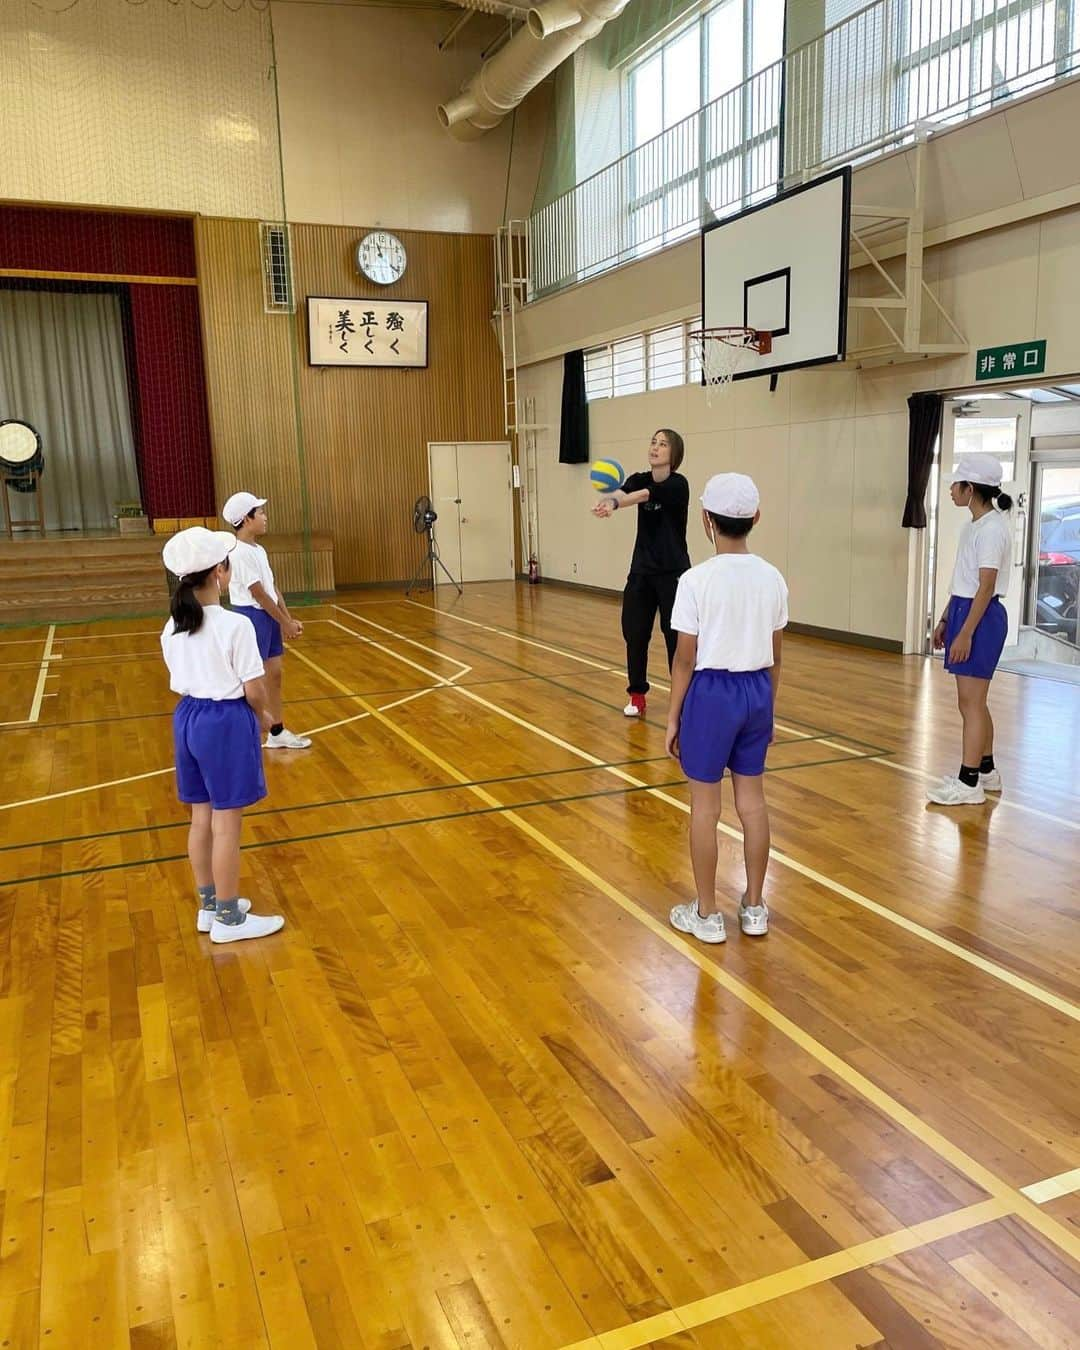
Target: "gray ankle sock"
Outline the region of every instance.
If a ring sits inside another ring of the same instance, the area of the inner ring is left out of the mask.
[[[218,898],[216,902],[216,921],[229,926],[237,926],[243,923],[245,916],[239,909],[239,897],[235,897],[229,900],[222,900]]]
[[[214,884],[212,882],[210,885],[197,887],[197,891],[201,909],[211,911],[216,910],[216,892]]]

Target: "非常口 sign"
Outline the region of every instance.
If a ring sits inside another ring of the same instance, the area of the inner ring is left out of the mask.
[[[1041,374],[1045,372],[1046,352],[1046,340],[1035,340],[977,350],[976,359],[976,381],[980,381]]]

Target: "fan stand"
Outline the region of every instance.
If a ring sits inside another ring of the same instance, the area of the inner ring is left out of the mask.
[[[427,525],[426,530],[428,541],[427,555],[418,566],[405,592],[406,598],[415,590],[425,591],[430,587],[434,593],[435,587],[434,566],[440,568],[447,578],[456,588],[459,595],[463,593],[461,585],[456,581],[441,559],[435,538],[433,525]]]

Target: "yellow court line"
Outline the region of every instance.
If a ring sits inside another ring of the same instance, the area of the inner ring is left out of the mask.
[[[80,794],[174,773],[174,765],[134,775],[89,784],[14,802],[0,803],[0,812],[31,806]],[[322,727],[313,728],[308,734],[318,734],[361,719],[369,715],[365,712],[354,718],[343,719]],[[383,707],[391,709],[434,690],[430,688],[415,692]],[[291,654],[311,662],[301,653],[292,649]],[[453,687],[449,680],[444,682],[445,687]],[[450,679],[458,679],[461,675],[455,675]]]
[[[1052,1200],[1080,1191],[1080,1167],[1071,1170],[1021,1188],[1021,1193],[1037,1204],[1044,1204]]]
[[[1080,1006],[1040,986],[831,878],[773,847],[769,856],[782,865],[838,896],[853,903],[1033,999],[1075,1021],[1080,1021]],[[633,786],[646,789],[647,793],[686,814],[690,813],[689,805],[621,769],[607,765],[604,760],[502,707],[467,687],[454,685],[455,692],[490,711]],[[742,842],[741,832],[721,820],[717,829],[730,838]],[[441,679],[436,673],[418,666],[430,678]],[[372,622],[354,615],[361,624]]]
[[[520,637],[511,630],[477,622],[438,608],[420,605],[416,602],[405,601],[414,606],[459,622],[484,629],[510,639],[520,641],[606,671],[622,678],[624,672],[605,663],[597,663],[551,645]],[[928,782],[934,781],[935,775],[879,756],[868,756],[832,741],[822,739],[821,744],[873,763],[918,777]],[[1074,831],[1080,830],[1080,822],[1034,808],[1009,797],[998,798],[998,804],[1063,826]],[[807,734],[777,721],[778,729],[809,738]],[[653,679],[652,686],[668,691],[670,687],[661,681]]]
[[[1080,1236],[1072,1233],[1023,1195],[953,1143],[837,1054],[830,1050],[747,985],[693,947],[653,915],[514,810],[501,809],[501,817],[633,917],[652,934],[682,956],[848,1086],[963,1175],[1074,1258],[1080,1262]],[[403,742],[489,806],[504,806],[490,793],[473,783],[467,776],[361,696],[351,691],[327,671],[321,670],[322,677],[365,710]],[[469,690],[454,685],[457,693],[470,694]],[[308,664],[317,669],[309,657]]]
[[[892,1258],[1012,1214],[1009,1205],[1001,1198],[992,1198],[915,1225],[797,1265],[624,1326],[564,1346],[561,1350],[635,1350],[662,1337],[679,1334]]]

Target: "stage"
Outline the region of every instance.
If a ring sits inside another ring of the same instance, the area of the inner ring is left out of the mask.
[[[114,530],[17,533],[13,539],[0,538],[0,625],[56,622],[106,617],[166,614],[169,594],[168,579],[160,555],[167,535],[150,533],[125,536]],[[326,596],[334,591],[332,538],[328,535],[312,535],[307,549],[300,534],[267,537],[266,545],[279,587],[289,596],[311,592]]]

